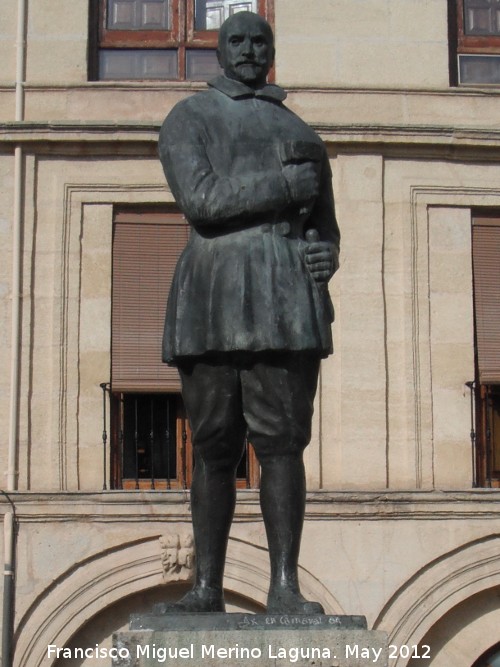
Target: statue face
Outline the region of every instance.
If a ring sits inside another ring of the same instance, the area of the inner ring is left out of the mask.
[[[248,12],[240,12],[230,17],[221,28],[219,39],[219,47],[217,53],[219,61],[227,77],[241,82],[251,87],[258,87],[265,84],[267,75],[274,59],[273,35],[270,26],[258,15]]]

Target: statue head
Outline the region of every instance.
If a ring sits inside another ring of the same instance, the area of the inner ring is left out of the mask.
[[[217,55],[219,62],[227,77],[241,82],[253,88],[262,87],[266,82],[267,75],[274,61],[274,39],[272,30],[268,22],[256,13],[243,11],[231,15],[222,25],[219,32]]]

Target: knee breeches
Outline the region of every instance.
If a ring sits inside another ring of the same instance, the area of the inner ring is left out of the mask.
[[[239,460],[246,433],[259,459],[272,455],[295,455],[301,453],[310,440],[314,398],[316,391],[320,359],[316,355],[302,354],[286,354],[262,355],[249,353],[225,355],[214,359],[204,358],[193,358],[179,367],[182,383],[182,393],[192,430],[195,451],[201,447],[209,458],[225,458],[233,456]]]

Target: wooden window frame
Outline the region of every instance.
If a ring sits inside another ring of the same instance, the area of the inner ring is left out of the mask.
[[[183,22],[183,11],[184,3],[180,2],[174,2],[172,6],[172,12],[171,16],[172,30],[115,30],[107,28],[107,10],[108,4],[107,0],[99,0],[99,44],[100,48],[126,48],[143,49],[177,47],[181,42],[181,34],[180,27]]]
[[[105,49],[122,49],[139,50],[154,49],[175,50],[177,54],[177,77],[169,81],[186,81],[186,51],[191,48],[201,50],[216,50],[218,40],[218,31],[196,30],[194,26],[195,8],[195,0],[172,0],[171,19],[171,30],[111,30],[107,28],[107,0],[90,0],[89,27],[89,80],[99,80],[99,51]],[[274,26],[274,0],[258,0],[258,13],[266,19],[270,24]],[[274,81],[274,68],[272,68],[268,79]],[[143,79],[149,81],[156,79]]]
[[[495,420],[494,412],[498,415],[498,409],[494,409],[494,404],[497,408],[500,401],[500,389],[499,385],[476,384],[475,394],[476,398],[476,430],[475,434],[476,446],[476,486],[484,488],[500,488],[500,435],[498,427],[498,416]]]
[[[465,32],[465,9],[464,0],[456,0],[457,41],[457,52],[467,54],[500,54],[500,36],[495,36],[487,35],[483,36],[477,35],[467,35]]]
[[[492,299],[492,294],[496,294],[497,283],[491,269],[495,264],[496,253],[500,256],[498,237],[500,233],[500,210],[477,209],[472,216],[472,251],[474,291],[475,380],[473,384],[475,399],[475,423],[472,427],[473,438],[475,445],[475,486],[500,488],[500,382],[499,359],[500,337],[491,332],[497,332],[500,325],[500,319],[497,315],[497,310]],[[493,237],[489,231],[492,228],[498,230]]]
[[[180,380],[175,369],[168,368],[161,363],[161,328],[159,309],[166,305],[168,288],[163,296],[158,292],[153,305],[151,323],[158,322],[158,333],[157,344],[152,342],[150,336],[152,329],[148,326],[146,351],[136,342],[131,344],[127,339],[128,332],[135,333],[137,324],[134,317],[126,314],[134,310],[142,291],[135,291],[135,284],[146,278],[146,286],[155,278],[155,273],[144,273],[137,262],[135,248],[142,238],[147,238],[146,252],[153,247],[164,247],[169,270],[161,273],[165,277],[172,274],[179,254],[188,238],[188,225],[178,208],[172,205],[159,207],[116,207],[113,216],[113,237],[112,340],[111,352],[112,360],[112,372],[110,394],[111,428],[111,488],[134,490],[189,488],[191,481],[191,434],[180,395]],[[125,442],[124,420],[125,410],[125,395],[163,395],[170,397],[175,416],[176,475],[171,478],[155,478],[154,464],[151,464],[151,475],[143,478],[137,468],[133,477],[124,477],[124,447],[137,450],[137,443]],[[171,246],[165,242],[169,227],[173,233]],[[163,229],[156,245],[154,240],[159,232],[155,231],[160,224]],[[135,368],[144,365],[146,372],[143,376]],[[123,327],[125,336],[125,346],[119,338]],[[122,253],[121,258],[115,256],[115,252]],[[130,262],[131,250],[133,258]],[[130,293],[130,283],[133,287]]]
[[[464,0],[448,0],[448,22],[449,44],[449,64],[450,86],[499,87],[497,82],[475,82],[460,81],[459,64],[460,56],[500,56],[500,36],[484,35],[467,35],[465,31],[465,7]]]
[[[186,47],[209,48],[213,49],[217,48],[218,36],[218,31],[212,31],[206,30],[204,31],[194,30],[195,20],[194,0],[188,0],[186,3]],[[274,22],[274,0],[258,0],[258,13],[273,25]]]
[[[175,418],[176,468],[176,475],[170,478],[160,477],[140,477],[138,473],[133,477],[124,477],[123,442],[124,398],[125,392],[115,392],[110,395],[111,405],[111,484],[113,489],[134,490],[172,490],[190,488],[192,480],[192,445],[191,432],[180,394],[170,395],[175,405]]]

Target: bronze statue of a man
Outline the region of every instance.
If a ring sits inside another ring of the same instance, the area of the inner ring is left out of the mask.
[[[267,604],[267,613],[323,613],[320,603],[304,600],[298,585],[298,560],[306,497],[303,451],[309,442],[320,359],[332,352],[331,327],[333,312],[326,285],[338,266],[339,233],[334,211],[330,169],[324,145],[312,129],[282,104],[286,94],[280,87],[265,83],[275,55],[272,29],[262,17],[246,11],[232,15],[220,28],[218,58],[225,73],[209,83],[209,89],[179,102],[165,120],[160,135],[159,150],[166,177],[176,201],[192,227],[190,239],[178,262],[168,303],[164,337],[164,361],[178,366],[182,382],[182,393],[192,430],[195,463],[191,494],[196,560],[196,576],[193,588],[178,603],[163,607],[166,612],[224,611],[223,572],[229,531],[234,511],[236,469],[243,452],[246,433],[261,464],[260,499],[270,553],[271,581]]]

